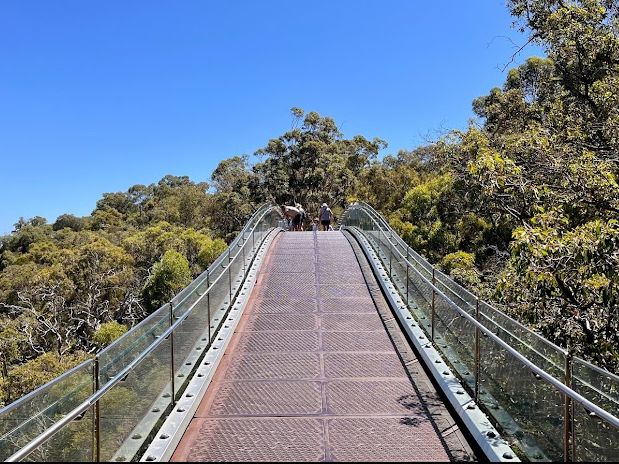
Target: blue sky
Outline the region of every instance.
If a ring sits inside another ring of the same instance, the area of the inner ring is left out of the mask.
[[[88,215],[103,192],[123,191],[133,184],[155,182],[166,174],[187,175],[198,181],[207,180],[220,160],[238,154],[250,154],[291,127],[290,107],[297,106],[333,117],[346,135],[380,136],[390,144],[385,154],[416,147],[443,130],[465,127],[472,114],[471,101],[504,81],[506,73],[500,70],[525,38],[516,31],[503,1],[449,2],[418,2],[409,0],[292,2],[288,1],[100,1],[96,2],[15,0],[0,2],[0,233],[9,232],[18,218],[40,215],[52,221],[61,213]],[[543,52],[530,46],[518,58],[516,63]]]

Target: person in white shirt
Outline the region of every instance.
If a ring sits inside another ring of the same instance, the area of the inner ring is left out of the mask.
[[[289,228],[288,230],[290,231],[294,230],[294,218],[295,218],[300,215],[300,211],[295,207],[292,206],[282,205],[282,209],[284,217],[287,219]]]
[[[303,222],[305,218],[305,212],[301,204],[297,203],[295,208],[300,212],[293,219],[292,223],[295,231],[303,231]]]

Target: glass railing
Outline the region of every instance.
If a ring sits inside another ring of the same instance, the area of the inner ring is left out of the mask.
[[[0,410],[0,460],[65,461],[133,461],[148,444],[156,430],[183,392],[191,376],[216,335],[230,308],[264,239],[280,225],[281,216],[279,208],[264,204],[255,213],[229,247],[211,266],[175,297],[91,359],[8,406]]]
[[[522,458],[533,461],[550,460],[617,461],[619,457],[619,378],[568,353],[480,299],[434,267],[404,242],[391,228],[383,217],[367,204],[357,202],[348,208],[342,221],[344,226],[363,234],[380,258],[391,279],[421,326],[467,389],[496,425],[505,435]]]

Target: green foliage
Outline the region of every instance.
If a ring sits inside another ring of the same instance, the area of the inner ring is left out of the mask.
[[[20,219],[12,233],[0,239],[0,366],[5,380],[10,370],[24,365],[45,352],[64,358],[81,351],[93,352],[102,343],[108,343],[115,332],[109,324],[112,320],[129,328],[148,314],[148,303],[142,300],[142,293],[154,264],[161,260],[166,251],[173,250],[183,254],[189,261],[191,274],[198,275],[225,249],[226,243],[214,236],[223,234],[209,230],[212,199],[207,183],[194,183],[186,177],[165,176],[160,182],[148,186],[136,185],[123,192],[105,194],[89,217],[79,218],[68,214],[59,216],[51,227],[43,218]],[[178,283],[173,280],[168,285],[178,292]],[[37,386],[33,380],[28,388]],[[158,283],[166,285],[162,277]]]
[[[223,239],[232,240],[236,232],[240,231],[255,209],[259,200],[255,195],[259,188],[259,180],[257,175],[249,169],[248,156],[237,156],[221,161],[212,175],[212,181],[217,191],[213,196],[209,208],[211,223],[215,229],[221,232]]]
[[[304,113],[300,108],[293,108],[292,112],[298,125],[278,138],[270,140],[267,146],[255,152],[265,160],[252,169],[258,178],[258,189],[262,198],[271,199],[279,204],[298,202],[302,204],[307,212],[312,216],[317,213],[321,204],[327,202],[331,207],[344,206],[348,195],[358,188],[362,170],[376,158],[380,149],[386,146],[385,142],[377,138],[370,141],[359,135],[345,139],[332,118],[322,116],[315,112]]]
[[[197,257],[197,261],[199,265],[202,269],[208,268],[216,259],[219,256],[227,249],[227,245],[223,240],[219,239],[215,239],[201,247]]]
[[[0,403],[7,403],[25,394],[46,383],[70,369],[85,361],[88,357],[84,352],[78,352],[64,356],[60,356],[55,353],[51,352],[42,355],[32,360],[8,370],[8,377],[2,377],[2,382],[0,385]]]
[[[52,227],[56,231],[61,230],[64,228],[69,228],[77,232],[81,231],[85,226],[85,220],[70,214],[63,214],[57,218],[55,222]]]
[[[458,251],[444,256],[439,265],[458,282],[464,286],[476,292],[481,282],[475,264],[475,258],[474,254],[462,251]]]
[[[614,370],[619,364],[619,322],[615,310],[618,304],[619,278],[616,273],[619,253],[619,226],[616,220],[603,221],[593,220],[575,228],[565,230],[565,218],[555,213],[545,213],[537,216],[531,221],[533,225],[515,229],[511,260],[499,283],[498,297],[506,302],[517,304],[510,307],[514,313],[536,327],[548,338],[594,359],[598,364]]]
[[[168,250],[163,256],[161,260],[153,266],[151,274],[144,287],[142,293],[146,307],[152,311],[166,303],[177,293],[191,282],[191,274],[188,260],[181,254],[172,250]]]
[[[148,267],[161,258],[166,251],[173,250],[182,254],[188,259],[193,275],[197,275],[212,263],[216,257],[226,249],[226,243],[220,239],[213,239],[208,233],[178,226],[162,221],[152,226],[127,236],[123,242],[124,248],[137,258],[139,266]]]
[[[617,32],[619,10],[614,2],[591,0],[564,2],[557,0],[510,0],[507,4],[525,32],[547,51],[547,58],[532,58],[510,72],[503,87],[475,100],[473,108],[482,119],[482,127],[471,126],[467,131],[454,134],[443,142],[442,164],[455,175],[455,185],[460,195],[473,191],[476,199],[467,206],[485,222],[473,239],[477,264],[482,266],[484,276],[499,275],[495,293],[492,278],[484,283],[487,295],[493,293],[516,318],[531,324],[553,341],[612,370],[619,369],[619,352],[617,341],[616,265],[615,261],[619,207],[618,167],[615,155],[619,149],[619,39]]]
[[[128,328],[124,325],[120,324],[115,321],[111,321],[106,323],[101,324],[99,328],[95,331],[92,337],[92,341],[97,347],[102,348],[108,345],[115,340],[127,332]]]

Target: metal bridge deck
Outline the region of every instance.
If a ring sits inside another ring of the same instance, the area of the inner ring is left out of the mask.
[[[173,457],[174,461],[443,461],[453,458],[441,433],[446,423],[438,424],[418,387],[413,384],[405,366],[415,362],[409,358],[403,362],[380,316],[352,247],[341,232],[307,233],[282,233],[274,243],[261,271],[244,316],[210,387]]]

